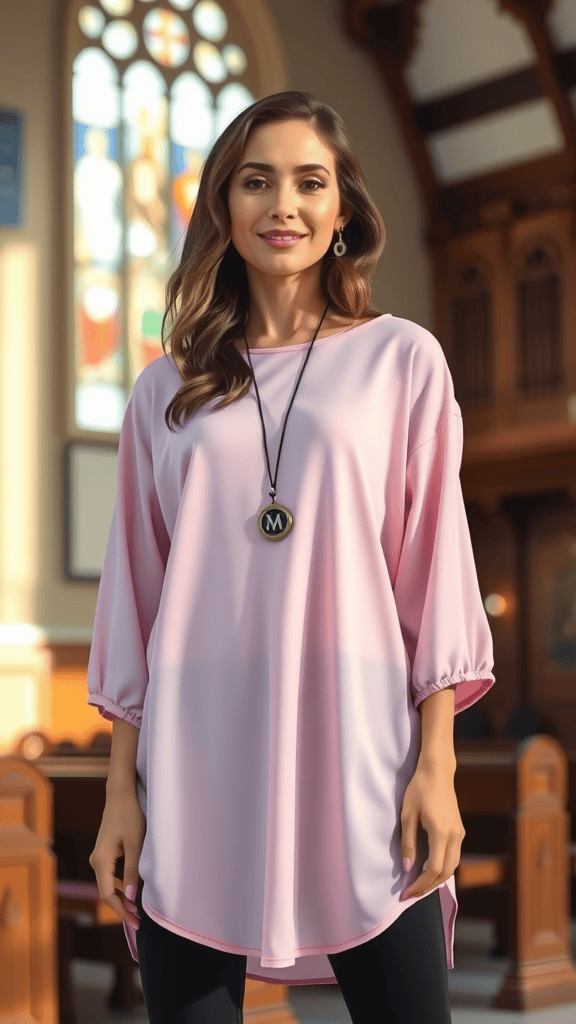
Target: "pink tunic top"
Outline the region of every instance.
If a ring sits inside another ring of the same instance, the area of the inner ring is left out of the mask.
[[[136,791],[147,825],[139,866],[144,910],[160,925],[195,942],[247,956],[247,978],[290,985],[335,983],[328,955],[363,943],[387,929],[415,900],[400,901],[400,894],[421,872],[428,853],[426,832],[419,826],[417,860],[408,876],[402,871],[399,820],[405,790],[416,768],[421,742],[420,700],[443,687],[455,686],[455,711],[462,712],[494,684],[492,638],[480,594],[460,482],[464,424],[443,350],[433,334],[410,320],[389,314],[315,342],[289,415],[277,478],[277,499],[295,516],[291,534],[273,543],[259,535],[256,519],[271,490],[254,384],[241,400],[217,411],[218,395],[172,434],[164,421],[165,408],[182,383],[171,357],[163,354],[139,373],[126,409],[119,442],[116,501],[102,569],[88,670],[88,700],[108,720],[118,715],[139,728]],[[284,419],[309,342],[297,346],[251,350],[274,474]],[[454,875],[439,887],[448,965],[452,969],[456,901]],[[123,924],[132,955],[138,960],[134,931]]]

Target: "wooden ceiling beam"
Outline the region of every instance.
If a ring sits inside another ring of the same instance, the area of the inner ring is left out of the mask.
[[[572,164],[571,177],[576,170],[576,118],[569,98],[559,73],[558,56],[547,26],[546,16],[553,5],[554,0],[499,0],[500,9],[507,12],[524,24],[529,34],[537,56],[537,68],[544,94],[549,96],[556,110],[562,129]]]
[[[343,24],[348,36],[367,52],[383,83],[414,168],[425,212],[429,240],[480,225],[483,205],[506,200],[516,212],[576,199],[576,119],[567,93],[576,83],[576,50],[556,52],[545,20],[554,0],[499,0],[501,8],[526,25],[536,52],[536,65],[428,103],[415,104],[409,91],[404,72],[422,28],[419,15],[420,0],[402,0],[389,4],[379,4],[374,0],[343,0]],[[514,105],[531,101],[545,95],[550,97],[562,128],[565,147],[562,151],[470,177],[464,181],[445,185],[438,181],[426,141],[432,133]]]
[[[343,27],[348,36],[367,52],[379,75],[389,99],[406,146],[415,169],[422,200],[428,221],[435,216],[438,187],[436,176],[425,141],[414,117],[414,107],[403,74],[403,69],[414,47],[419,27],[418,10],[422,0],[402,0],[390,5],[379,5],[373,0],[343,0]]]

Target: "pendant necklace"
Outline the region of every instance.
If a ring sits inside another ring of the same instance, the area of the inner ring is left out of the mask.
[[[262,426],[264,443],[268,470],[271,486],[270,494],[272,502],[264,506],[260,511],[257,522],[259,532],[261,536],[268,540],[275,541],[285,538],[290,532],[293,526],[294,520],[292,512],[284,505],[276,501],[276,482],[280,457],[288,416],[291,408],[305,367],[311,352],[315,340],[330,304],[328,302],[310,345],[305,359],[285,418],[279,449],[274,480],[272,481],[263,414],[255,376],[249,352],[245,331],[243,333],[253,378]]]

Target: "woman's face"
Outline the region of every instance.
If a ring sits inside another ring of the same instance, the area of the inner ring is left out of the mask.
[[[344,226],[347,218],[340,216],[340,198],[333,155],[308,123],[298,120],[258,126],[249,137],[241,158],[231,175],[228,198],[232,240],[239,254],[252,266],[266,273],[281,276],[296,273],[322,260],[333,240],[334,230]],[[293,231],[304,236],[293,246],[282,248],[268,244],[260,235],[275,229]],[[269,165],[268,169],[243,166],[253,162]],[[304,164],[323,165],[306,170],[297,169]]]

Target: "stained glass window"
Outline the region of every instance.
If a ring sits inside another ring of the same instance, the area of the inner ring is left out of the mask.
[[[134,381],[145,365],[162,355],[161,333],[166,281],[179,262],[184,236],[197,193],[200,170],[214,140],[239,112],[254,102],[256,90],[249,71],[255,64],[249,38],[234,6],[204,0],[101,0],[88,4],[72,4],[71,20],[73,46],[72,77],[75,404],[75,427],[89,431],[118,432]]]

